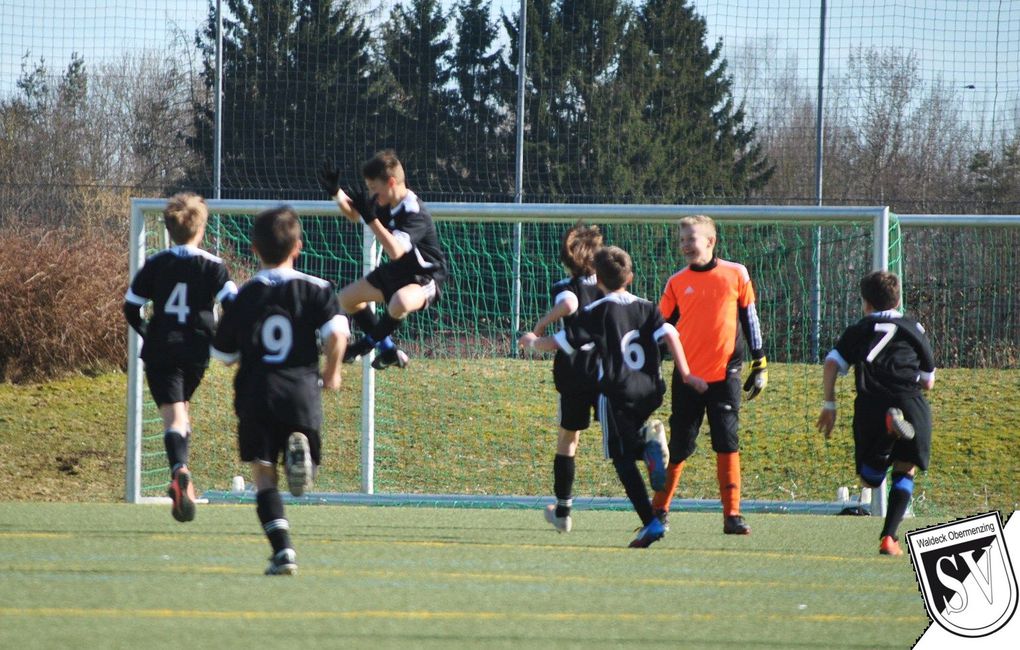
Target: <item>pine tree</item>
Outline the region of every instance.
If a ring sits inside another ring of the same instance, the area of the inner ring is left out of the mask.
[[[461,0],[455,7],[457,43],[448,60],[455,83],[455,101],[451,126],[456,148],[450,159],[457,182],[455,189],[479,196],[483,200],[502,200],[512,191],[514,174],[513,155],[514,132],[512,123],[507,124],[505,106],[500,103],[500,90],[505,87],[516,88],[516,79],[511,70],[502,64],[502,50],[497,47],[498,26],[490,20],[491,0]]]
[[[366,136],[376,128],[378,106],[384,103],[375,91],[370,36],[350,2],[323,0],[227,0],[224,13],[223,68],[222,161],[224,196],[263,197],[308,196],[315,191],[314,173],[323,154],[334,156],[344,170],[350,169],[350,183],[360,182],[357,171],[372,145],[361,144],[374,139]],[[214,83],[215,12],[211,4],[208,23],[197,41],[204,55],[203,77],[210,96],[196,107],[196,138],[191,141],[211,169],[213,140],[212,90]]]
[[[451,113],[455,100],[450,84],[453,72],[447,63],[453,46],[451,40],[445,35],[447,18],[438,0],[410,0],[409,7],[395,6],[383,31],[384,59],[394,85],[387,120],[393,127],[392,142],[388,145],[395,148],[410,178],[421,188],[447,188],[455,145],[452,135]]]
[[[722,41],[708,48],[706,23],[685,0],[648,0],[639,11],[639,22],[648,51],[643,78],[649,83],[645,93],[644,118],[654,138],[644,178],[643,194],[675,202],[736,201],[744,199],[767,182],[773,170],[755,139],[755,127],[745,124],[744,107],[735,105],[732,93],[732,79],[727,73],[727,63],[721,56]]]

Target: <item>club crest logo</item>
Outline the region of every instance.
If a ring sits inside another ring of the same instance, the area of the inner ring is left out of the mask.
[[[951,633],[966,637],[979,637],[991,634],[1005,625],[1013,615],[1017,607],[1018,591],[1016,576],[1008,554],[1000,518],[996,511],[907,533],[908,549],[930,618]]]

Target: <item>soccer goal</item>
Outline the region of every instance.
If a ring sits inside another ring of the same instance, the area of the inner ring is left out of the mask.
[[[771,379],[764,395],[741,409],[744,509],[832,511],[837,487],[855,484],[850,423],[852,382],[842,382],[840,436],[826,442],[814,429],[820,401],[820,361],[844,327],[862,315],[856,281],[870,269],[900,269],[900,242],[898,220],[884,207],[743,206],[430,203],[440,238],[450,260],[451,276],[437,305],[409,317],[394,337],[412,358],[409,367],[376,372],[366,363],[344,367],[343,389],[324,398],[323,463],[313,492],[295,501],[323,502],[452,504],[497,507],[531,507],[552,493],[551,471],[557,424],[557,404],[551,376],[551,357],[519,357],[514,342],[548,307],[550,285],[563,276],[557,253],[562,232],[579,219],[600,226],[607,242],[629,250],[636,266],[632,293],[656,302],[667,279],[686,264],[678,251],[676,221],[687,215],[708,214],[719,224],[718,255],[746,264],[755,284]],[[197,489],[212,500],[251,500],[251,491],[231,491],[231,477],[249,473],[237,460],[232,394],[233,370],[214,361],[192,401],[193,438],[190,463]],[[305,244],[297,268],[344,286],[377,264],[379,251],[368,230],[351,225],[328,201],[287,202],[302,216]],[[137,335],[129,330],[125,500],[137,503],[163,498],[168,478],[160,420],[144,382]],[[210,220],[204,247],[224,258],[239,286],[258,268],[248,240],[254,215],[279,201],[209,200]],[[601,458],[601,434],[596,424],[580,438],[575,507],[624,507],[625,500],[610,463]],[[148,256],[167,244],[161,217],[165,199],[132,200],[130,267],[132,276]],[[706,433],[685,472],[676,508],[719,508],[714,462]],[[668,418],[668,399],[658,417]]]

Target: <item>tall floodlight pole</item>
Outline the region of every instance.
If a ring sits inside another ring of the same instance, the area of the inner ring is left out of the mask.
[[[223,61],[223,39],[222,0],[216,0],[215,16],[216,26],[215,69],[214,126],[213,169],[213,196],[216,200],[221,198],[221,159],[222,139]],[[215,244],[216,254],[220,253],[220,219],[218,214],[215,219]]]
[[[527,0],[520,0],[518,49],[519,53],[517,71],[518,86],[517,91],[517,102],[515,164],[515,203],[523,203],[523,168],[525,91],[526,31],[526,12]],[[512,271],[513,277],[511,315],[511,348],[513,356],[517,355],[516,339],[520,331],[522,291],[521,268],[522,223],[518,222],[514,224]]]
[[[815,162],[816,200],[818,207],[823,204],[823,159],[824,155],[823,142],[823,116],[826,22],[827,9],[825,0],[821,0],[820,11],[820,18],[816,120],[816,158]],[[812,258],[813,271],[811,305],[812,315],[811,356],[812,360],[818,360],[820,351],[821,309],[821,226],[816,226],[814,233],[814,248]]]
[[[213,162],[213,190],[214,198],[221,199],[221,160],[222,138],[223,69],[223,39],[222,0],[216,0],[216,17],[215,80],[214,113],[214,139]]]

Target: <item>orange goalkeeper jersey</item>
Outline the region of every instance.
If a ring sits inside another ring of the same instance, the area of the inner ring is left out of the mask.
[[[743,353],[742,348],[738,348],[738,326],[741,311],[745,311],[747,316],[745,327],[751,350],[762,349],[760,328],[754,306],[755,296],[747,269],[741,264],[716,258],[704,267],[686,267],[675,274],[668,280],[659,304],[660,312],[667,321],[675,322],[691,372],[710,383],[725,380],[728,367],[739,366]]]

